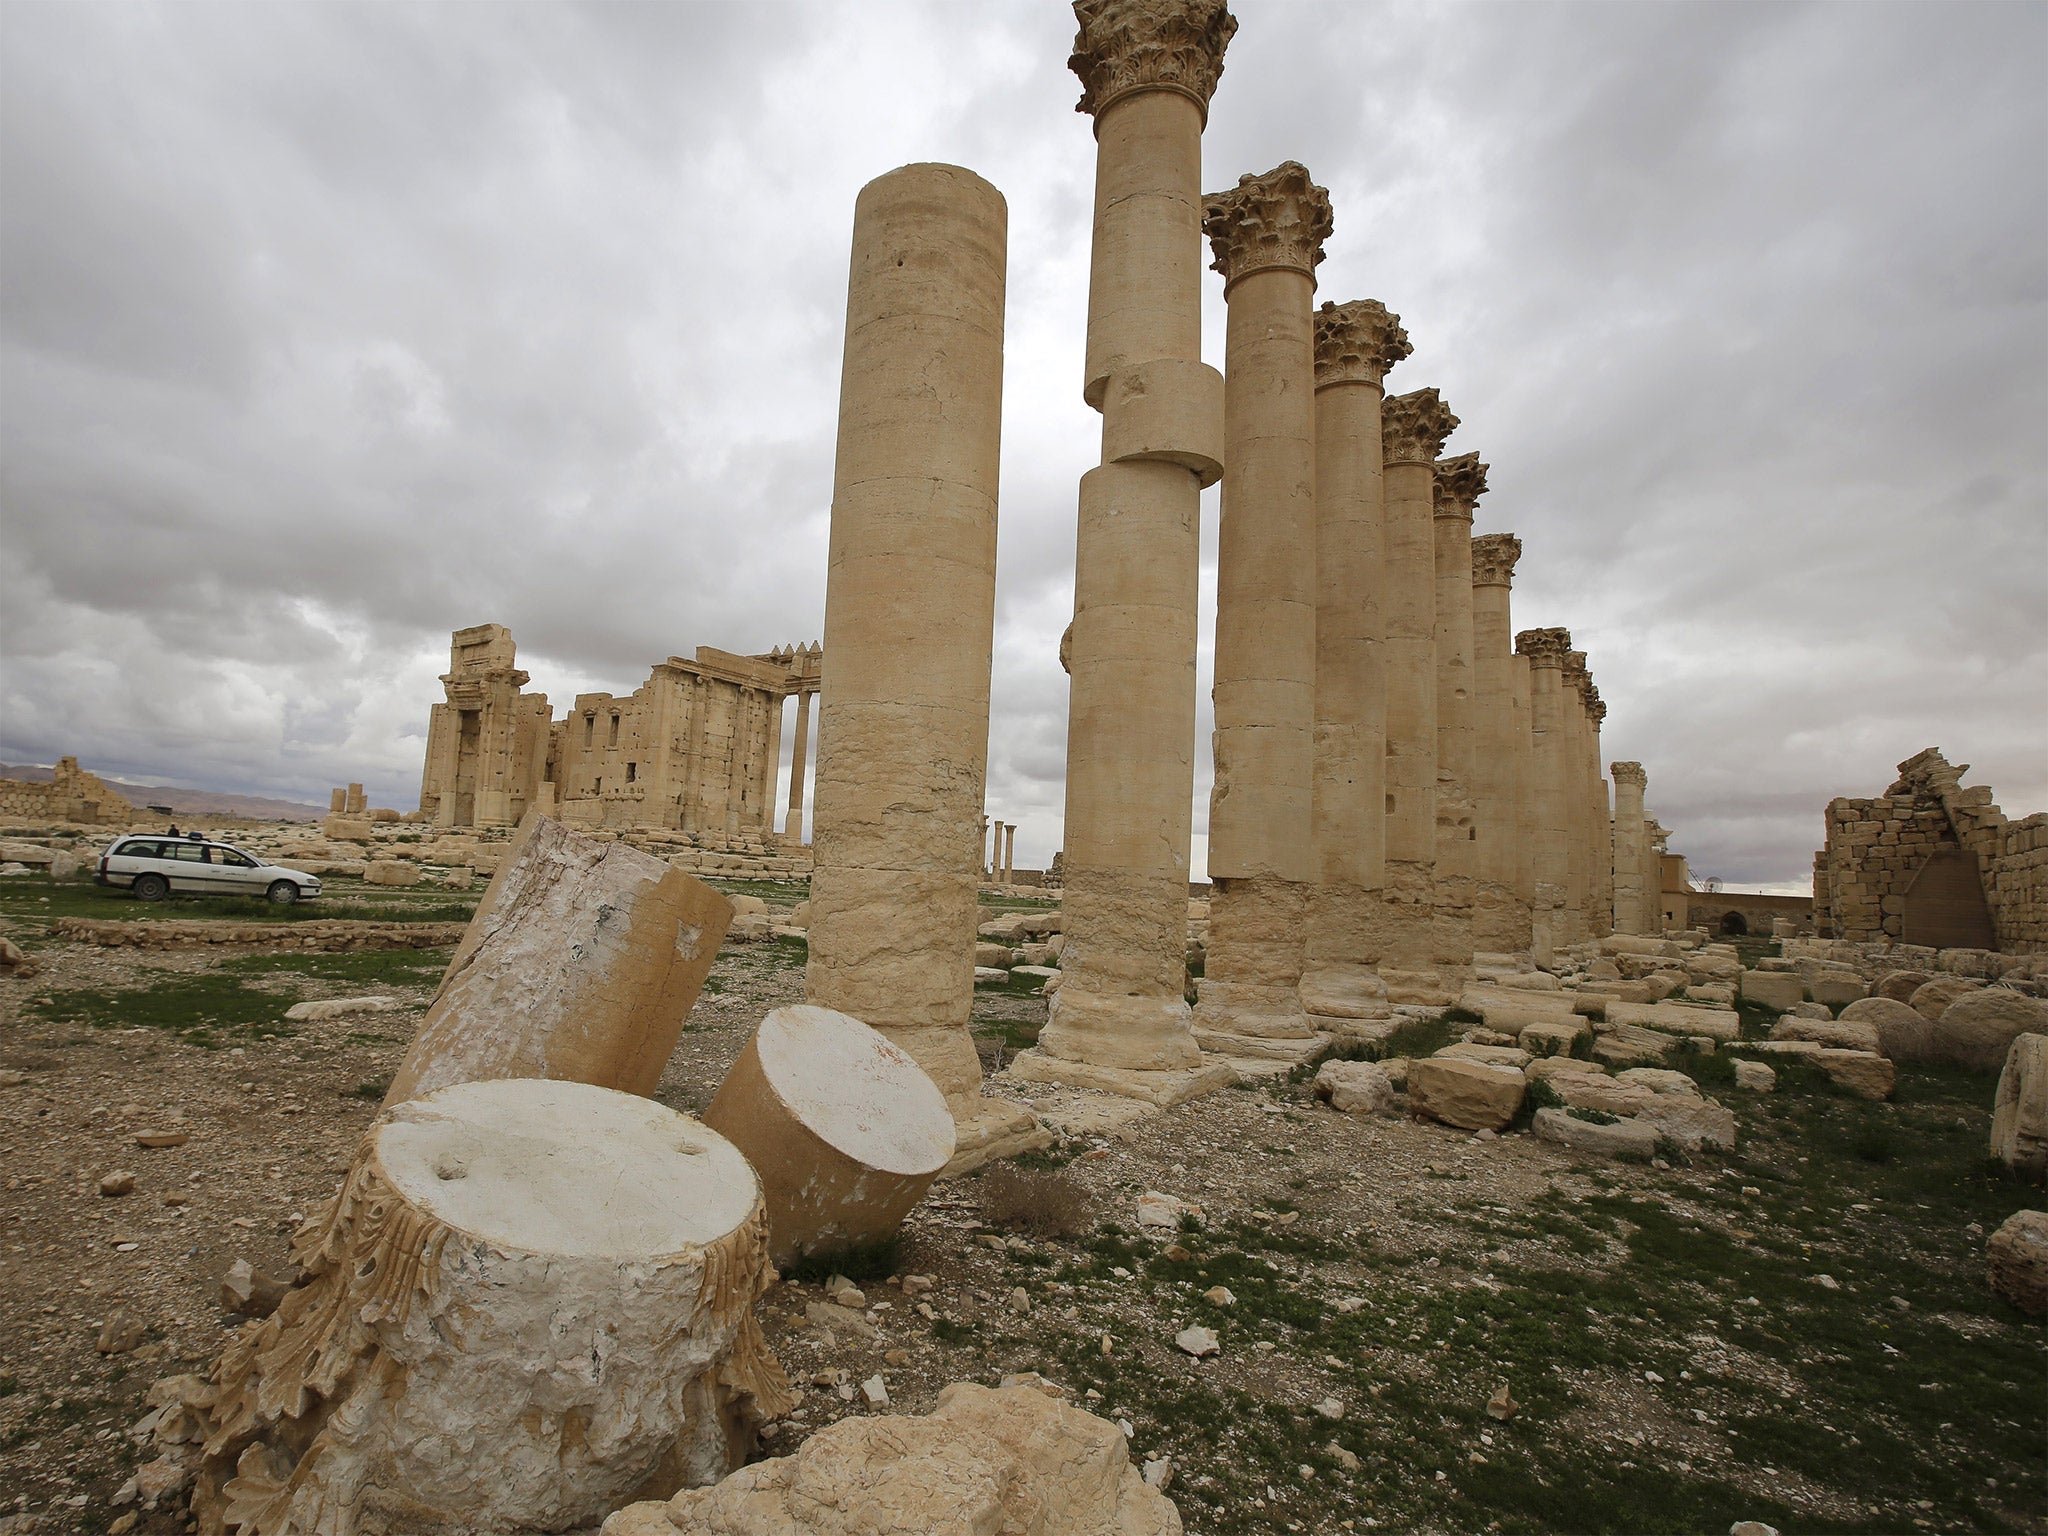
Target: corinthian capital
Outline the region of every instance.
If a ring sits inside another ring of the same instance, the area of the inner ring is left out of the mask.
[[[1174,91],[1194,100],[1206,120],[1208,104],[1223,69],[1223,54],[1238,25],[1224,0],[1073,0],[1079,28],[1069,66],[1084,84],[1077,110],[1098,117],[1123,96],[1150,90]]]
[[[1586,652],[1568,649],[1563,660],[1565,684],[1583,698],[1585,690],[1590,682]]]
[[[1434,516],[1471,521],[1478,497],[1485,492],[1488,466],[1482,463],[1475,452],[1436,461],[1434,468]]]
[[[1588,718],[1596,729],[1605,718],[1607,713],[1607,708],[1597,689],[1589,682],[1582,697]]]
[[[1444,441],[1459,423],[1434,388],[1425,388],[1388,399],[1382,409],[1383,457],[1385,463],[1434,464]]]
[[[1511,586],[1513,575],[1523,547],[1518,537],[1510,533],[1494,533],[1476,536],[1472,541],[1473,577],[1474,585]]]
[[[1367,299],[1343,303],[1325,302],[1314,317],[1314,345],[1316,386],[1357,381],[1380,384],[1389,369],[1412,353],[1413,348],[1398,316],[1391,313],[1380,301]]]
[[[1610,775],[1616,784],[1627,784],[1639,790],[1646,788],[1647,782],[1647,774],[1641,762],[1615,762],[1610,764]]]
[[[1211,267],[1225,276],[1227,286],[1252,273],[1272,269],[1296,271],[1313,278],[1313,268],[1324,259],[1322,243],[1332,231],[1333,219],[1327,191],[1313,183],[1304,166],[1288,160],[1264,175],[1244,174],[1235,188],[1204,197],[1203,231],[1210,238],[1215,259]]]
[[[1560,628],[1540,628],[1519,632],[1516,637],[1516,653],[1529,658],[1534,667],[1562,668],[1571,643],[1570,631]]]

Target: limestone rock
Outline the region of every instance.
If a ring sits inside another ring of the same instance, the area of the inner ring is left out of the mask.
[[[398,999],[387,996],[366,996],[362,997],[306,1001],[293,1005],[285,1011],[284,1018],[292,1022],[309,1022],[362,1013],[377,1013],[397,1011],[403,1007]]]
[[[1680,1044],[1677,1038],[1660,1032],[1631,1026],[1620,1026],[1607,1029],[1596,1037],[1592,1049],[1594,1057],[1598,1060],[1616,1066],[1650,1065],[1660,1063]]]
[[[1572,1075],[1607,1076],[1607,1069],[1601,1063],[1561,1055],[1535,1058],[1524,1069],[1524,1075],[1530,1081],[1554,1080],[1562,1076]]]
[[[1499,1131],[1507,1126],[1519,1109],[1528,1085],[1522,1072],[1510,1066],[1454,1058],[1432,1057],[1411,1062],[1407,1078],[1411,1111],[1462,1129]]]
[[[1733,1113],[1711,1099],[1680,1094],[1658,1094],[1637,1116],[1638,1120],[1654,1127],[1659,1136],[1669,1138],[1684,1152],[1691,1153],[1707,1150],[1733,1151],[1737,1143],[1737,1123]]]
[[[115,1198],[127,1196],[133,1192],[136,1186],[135,1174],[126,1170],[117,1170],[104,1175],[98,1182],[98,1192],[102,1197]]]
[[[656,1477],[675,1487],[722,1476],[756,1424],[792,1405],[751,1309],[769,1279],[766,1218],[755,1175],[735,1148],[690,1118],[644,1098],[578,1083],[524,1079],[462,1083],[386,1110],[364,1138],[338,1197],[296,1236],[293,1253],[309,1275],[266,1320],[250,1323],[226,1346],[201,1407],[205,1439],[193,1499],[200,1529],[238,1528],[246,1536],[340,1536],[366,1514],[471,1530],[565,1529],[594,1522]]]
[[[1835,1011],[1824,1003],[1801,1001],[1784,1010],[1785,1016],[1820,1021],[1831,1021],[1835,1016]]]
[[[2048,1212],[2022,1209],[2006,1220],[1987,1241],[1987,1257],[1991,1289],[2031,1316],[2048,1315]]]
[[[1358,1114],[1382,1114],[1394,1112],[1395,1092],[1387,1073],[1376,1063],[1350,1061],[1326,1061],[1319,1068],[1313,1086],[1316,1096],[1342,1112]]]
[[[1848,976],[1824,974],[1814,980],[1810,988],[1814,1001],[1833,1008],[1839,1008],[1869,996],[1868,989],[1860,980]]]
[[[1386,984],[1378,975],[1359,966],[1326,967],[1309,970],[1298,985],[1301,1004],[1307,1014],[1326,1018],[1373,1019],[1384,1017],[1389,1010]]]
[[[2002,1067],[2013,1039],[2024,1033],[2048,1033],[2048,1003],[2010,988],[1996,986],[1982,988],[1949,1001],[1935,1022],[1933,1049],[1938,1058],[1969,1071],[1992,1072]]]
[[[1006,944],[984,940],[976,943],[974,947],[974,959],[976,967],[1006,969],[1018,962],[1017,952]]]
[[[1198,1359],[1216,1355],[1220,1349],[1218,1338],[1214,1331],[1202,1326],[1191,1326],[1176,1334],[1174,1341],[1177,1348]]]
[[[1625,1084],[1642,1087],[1660,1095],[1674,1095],[1701,1096],[1697,1081],[1685,1073],[1667,1069],[1643,1067],[1627,1069],[1616,1074],[1616,1080]]]
[[[1873,1024],[1854,1021],[1819,1020],[1788,1015],[1774,1023],[1768,1035],[1772,1040],[1808,1040],[1824,1046],[1882,1054],[1880,1033]]]
[[[1156,1191],[1146,1191],[1141,1195],[1136,1208],[1136,1220],[1140,1226],[1178,1231],[1183,1217],[1188,1215],[1201,1216],[1201,1208],[1164,1193]]]
[[[1576,1017],[1569,1022],[1542,1023],[1530,1024],[1519,1033],[1518,1040],[1521,1048],[1532,1057],[1551,1056],[1568,1056],[1580,1040],[1589,1034],[1590,1026]]]
[[[990,1388],[958,1382],[944,1389],[931,1416],[871,1416],[844,1419],[811,1435],[794,1455],[750,1464],[712,1488],[686,1490],[667,1502],[633,1504],[606,1519],[602,1536],[879,1536],[885,1533],[928,1533],[932,1536],[1180,1536],[1183,1526],[1171,1502],[1131,1465],[1126,1439],[1116,1425],[1027,1387]]]
[[[29,978],[37,974],[39,967],[10,939],[0,937],[0,974],[18,978]]]
[[[1765,1093],[1774,1092],[1776,1084],[1776,1071],[1764,1063],[1737,1059],[1733,1065],[1736,1088],[1747,1091]]]
[[[104,1355],[126,1354],[139,1347],[147,1336],[147,1327],[142,1319],[126,1309],[118,1309],[105,1319],[95,1344],[97,1352]]]
[[[2048,1179],[2048,1034],[2026,1033],[2013,1039],[1996,1090],[1990,1139],[1990,1155],[2015,1171],[2038,1181]]]
[[[1466,1042],[1451,1045],[1434,1053],[1437,1057],[1464,1059],[1512,1067],[1518,1071],[1527,1065],[1532,1058],[1532,1053],[1517,1047]]]
[[[1907,1001],[1918,1012],[1931,1021],[1939,1022],[1948,1006],[1958,998],[1983,988],[1983,983],[1973,978],[1949,975],[1935,977],[1915,990]]]
[[[254,1318],[264,1318],[272,1314],[292,1288],[289,1284],[254,1268],[246,1259],[237,1258],[223,1277],[219,1289],[219,1299],[223,1310]]]
[[[1759,970],[1742,970],[1740,977],[1740,994],[1743,999],[1781,1010],[1787,1009],[1806,998],[1804,983],[1796,974],[1767,972]]]
[[[1891,1098],[1896,1088],[1896,1068],[1888,1058],[1869,1052],[1823,1047],[1799,1058],[1823,1070],[1834,1084],[1869,1100],[1885,1100]]]
[[[362,877],[366,883],[389,887],[409,887],[419,884],[424,877],[418,867],[410,862],[394,859],[372,859],[365,867]]]
[[[1557,992],[1560,988],[1559,979],[1554,975],[1541,971],[1514,973],[1497,977],[1494,984],[1508,989],[1541,992]]]
[[[1633,1119],[1620,1119],[1606,1124],[1573,1116],[1563,1109],[1544,1108],[1537,1111],[1532,1122],[1532,1131],[1537,1138],[1559,1144],[1574,1150],[1601,1156],[1647,1161],[1656,1151],[1657,1133],[1653,1127]]]
[[[1640,1003],[1614,1002],[1605,1010],[1608,1023],[1651,1029],[1683,1037],[1705,1035],[1719,1043],[1739,1038],[1740,1016],[1731,1010],[1695,1006],[1687,1003]]]
[[[1931,1060],[1934,1043],[1935,1026],[1932,1022],[1905,1003],[1885,996],[1873,996],[1850,1003],[1842,1012],[1837,1023],[1872,1027],[1878,1038],[1877,1050],[1896,1062],[1919,1063]]]
[[[1934,978],[1930,972],[1917,970],[1895,970],[1881,975],[1870,993],[1872,997],[1907,1003],[1918,989]]]
[[[1606,1075],[1581,1075],[1554,1077],[1547,1082],[1548,1090],[1568,1108],[1586,1110],[1631,1118],[1646,1108],[1657,1095],[1646,1087],[1628,1085]]]

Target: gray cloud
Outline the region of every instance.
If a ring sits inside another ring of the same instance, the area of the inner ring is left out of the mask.
[[[747,651],[819,634],[848,227],[860,184],[913,158],[968,163],[1006,192],[1011,218],[1004,492],[990,799],[1030,865],[1058,846],[1066,690],[1053,651],[1071,605],[1074,484],[1096,457],[1096,420],[1078,399],[1093,147],[1064,63],[1073,27],[1059,5],[68,6],[25,1],[0,12],[0,554],[1,754],[306,798],[351,777],[408,806],[448,629],[491,618],[512,624],[537,683],[554,694],[635,687],[656,658],[706,643]],[[1738,883],[1800,882],[1830,796],[1880,792],[1899,758],[1938,742],[2019,813],[2048,803],[2048,121],[2036,80],[2048,19],[2038,7],[1247,4],[1206,139],[1210,185],[1296,157],[1331,189],[1337,213],[1321,294],[1381,298],[1402,314],[1418,349],[1390,384],[1441,387],[1493,472],[1478,524],[1524,536],[1516,621],[1571,626],[1610,704],[1606,755],[1647,763],[1652,806],[1702,870]],[[1222,361],[1220,284],[1209,298],[1210,359]]]

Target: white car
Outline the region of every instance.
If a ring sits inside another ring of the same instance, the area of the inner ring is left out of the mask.
[[[100,857],[93,878],[100,885],[129,888],[139,900],[157,901],[174,892],[196,894],[262,896],[281,906],[321,894],[321,882],[315,876],[274,865],[229,844],[210,841],[196,835],[127,835],[115,841]]]

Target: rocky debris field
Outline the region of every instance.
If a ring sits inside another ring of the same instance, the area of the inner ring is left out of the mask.
[[[1134,1458],[1196,1533],[1339,1530],[1720,1532],[1744,1518],[1791,1530],[2048,1530],[2041,1443],[2044,1330],[1986,1287],[1986,1235],[2041,1193],[1986,1162],[1993,1076],[1902,1066],[1893,1101],[1861,1099],[1802,1061],[1781,1060],[1767,1095],[1707,1086],[1740,1117],[1738,1149],[1619,1161],[1535,1137],[1524,1118],[1500,1134],[1330,1107],[1304,1069],[1153,1115],[1068,1094],[1038,1097],[1066,1133],[1052,1152],[938,1185],[892,1249],[790,1277],[759,1304],[771,1344],[804,1396],[762,1449],[780,1455],[845,1416],[931,1412],[944,1385],[1030,1373],[1124,1430]],[[174,1494],[144,1508],[146,1392],[161,1376],[205,1368],[240,1318],[223,1305],[222,1281],[240,1259],[239,1295],[286,1271],[288,1232],[331,1191],[445,965],[446,951],[145,950],[53,942],[13,891],[0,896],[0,927],[41,969],[0,981],[0,1144],[7,1187],[0,1275],[0,1532],[163,1532],[184,1528]],[[802,938],[727,945],[658,1092],[672,1106],[698,1112],[761,1015],[802,995]],[[1022,978],[980,990],[975,1014],[989,1068],[1034,1035],[1046,1004]],[[381,1010],[288,1020],[294,1003],[367,995],[394,999]]]

